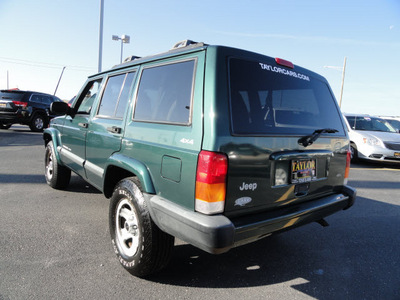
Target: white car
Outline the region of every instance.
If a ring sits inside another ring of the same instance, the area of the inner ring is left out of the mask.
[[[396,129],[385,120],[380,118],[367,115],[344,114],[347,124],[349,132],[349,136],[351,141],[351,153],[352,161],[356,161],[358,159],[364,159],[376,161],[381,161],[400,162],[400,135]]]

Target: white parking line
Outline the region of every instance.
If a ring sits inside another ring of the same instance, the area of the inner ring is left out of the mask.
[[[396,172],[400,171],[400,169],[396,169],[382,168],[355,168],[351,167],[352,170],[363,170],[382,171],[382,170],[387,171],[398,171]]]

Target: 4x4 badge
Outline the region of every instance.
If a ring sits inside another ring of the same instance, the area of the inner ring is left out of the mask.
[[[179,141],[184,144],[188,144],[192,145],[194,144],[194,140],[193,139],[189,139],[183,138]]]
[[[252,201],[252,198],[248,197],[242,197],[240,198],[236,200],[235,201],[235,205],[233,206],[239,206],[243,207],[244,206]]]

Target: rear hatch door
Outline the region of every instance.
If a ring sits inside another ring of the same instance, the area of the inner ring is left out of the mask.
[[[267,210],[306,201],[334,193],[335,187],[343,185],[348,145],[348,139],[344,129],[342,118],[335,100],[327,83],[323,78],[302,68],[282,66],[275,59],[266,58],[261,61],[231,58],[229,64],[231,127],[232,140],[220,147],[228,156],[229,162],[225,213],[230,214],[239,214],[250,211]],[[311,144],[303,145],[303,141],[312,136],[317,137]],[[322,129],[327,129],[316,136],[315,132]]]

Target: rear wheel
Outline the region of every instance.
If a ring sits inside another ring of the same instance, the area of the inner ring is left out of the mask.
[[[144,277],[157,272],[164,268],[168,263],[171,257],[174,244],[174,237],[160,230],[151,218],[142,192],[140,182],[134,177],[121,180],[115,189],[110,202],[110,212],[109,220],[110,232],[114,249],[119,261],[126,270],[132,274],[139,277]]]
[[[54,148],[52,141],[51,141],[46,145],[45,158],[45,176],[47,184],[56,189],[65,189],[69,184],[71,176],[71,170],[57,163],[57,159],[55,155]]]
[[[12,125],[11,123],[6,123],[0,122],[0,129],[5,129],[5,130],[9,129]]]
[[[47,123],[47,118],[40,114],[36,114],[32,119],[32,120],[29,126],[30,126],[30,129],[35,132],[42,132],[45,127]]]

